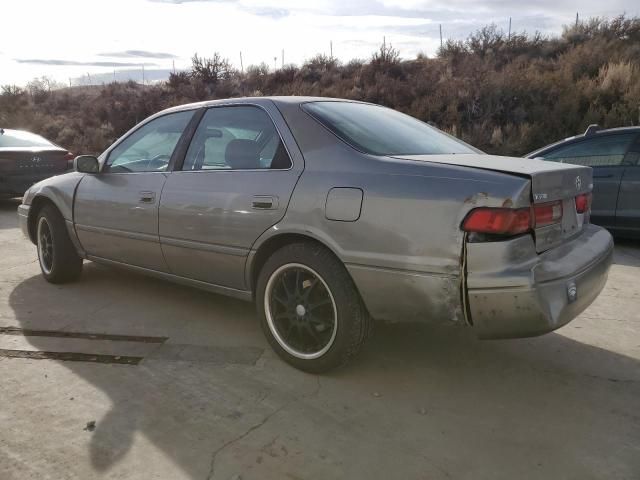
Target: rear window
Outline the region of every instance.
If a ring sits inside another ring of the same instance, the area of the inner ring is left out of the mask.
[[[50,147],[54,145],[42,137],[38,135],[23,131],[10,130],[4,130],[4,134],[0,134],[0,148],[32,147]]]
[[[385,107],[369,104],[350,102],[309,102],[302,107],[309,113],[340,138],[358,150],[368,154],[389,156],[394,155],[449,154],[463,154],[480,153],[479,151],[459,140],[431,126],[412,117]]]

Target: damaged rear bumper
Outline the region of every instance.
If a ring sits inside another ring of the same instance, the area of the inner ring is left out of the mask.
[[[605,229],[588,224],[579,235],[559,247],[537,255],[531,236],[526,235],[507,242],[469,243],[467,250],[467,290],[469,319],[479,338],[514,338],[540,335],[554,330],[566,324],[578,315],[593,302],[605,285],[613,254],[613,239]]]

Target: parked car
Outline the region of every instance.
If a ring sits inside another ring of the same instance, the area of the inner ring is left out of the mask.
[[[609,232],[588,222],[592,172],[588,167],[488,155],[416,119],[378,105],[335,99],[290,97],[221,100],[182,106],[159,112],[131,130],[98,157],[76,157],[76,171],[40,182],[29,189],[17,211],[22,229],[36,246],[43,277],[54,284],[79,278],[83,259],[120,267],[255,302],[262,326],[271,345],[284,360],[303,370],[320,372],[342,365],[358,351],[367,336],[372,318],[464,325],[474,329],[480,338],[502,338],[538,335],[561,327],[585,309],[604,287],[614,248]]]
[[[0,128],[0,196],[20,196],[33,184],[48,177],[62,173],[72,168],[74,155],[70,152],[38,135],[25,131]]]
[[[640,237],[640,127],[631,127],[602,130],[596,125],[591,125],[584,134],[569,138],[545,147],[528,154],[526,158],[537,158],[556,162],[593,167],[593,200],[591,216],[593,222],[621,235]]]

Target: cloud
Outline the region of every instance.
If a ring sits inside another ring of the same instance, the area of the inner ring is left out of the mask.
[[[63,66],[81,66],[104,67],[127,67],[154,66],[158,64],[144,62],[140,63],[132,62],[117,62],[97,61],[93,62],[87,61],[75,61],[55,59],[13,59],[17,62],[23,64],[40,65]]]
[[[287,17],[290,12],[284,8],[262,7],[242,7],[243,10],[255,15],[260,16],[268,17],[275,20]]]
[[[172,59],[179,58],[175,55],[170,53],[162,52],[154,52],[142,50],[125,50],[127,51],[115,52],[111,52],[99,53],[98,56],[106,57],[123,58],[142,58],[165,59]]]
[[[206,2],[213,3],[235,3],[239,0],[147,0],[154,3],[169,3],[174,4],[195,3],[202,3]]]

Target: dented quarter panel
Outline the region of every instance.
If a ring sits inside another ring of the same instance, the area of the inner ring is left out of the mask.
[[[285,100],[277,103],[305,157],[305,170],[296,187],[284,219],[260,237],[252,249],[256,250],[273,235],[303,232],[327,245],[346,265],[369,311],[374,317],[391,320],[464,323],[460,290],[463,234],[459,226],[470,209],[481,206],[527,205],[530,197],[530,184],[528,179],[493,171],[467,168],[455,165],[370,156],[356,151],[339,141],[300,108],[299,103],[289,103]],[[362,190],[363,198],[359,219],[349,222],[328,220],[324,212],[327,195],[331,188],[347,187]]]

